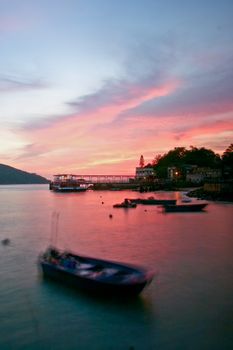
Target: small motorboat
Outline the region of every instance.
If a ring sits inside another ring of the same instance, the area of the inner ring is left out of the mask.
[[[163,207],[165,212],[196,212],[204,210],[208,204],[209,203],[194,203],[190,204],[186,204],[168,205],[164,205]]]
[[[70,252],[63,252],[50,246],[44,253],[39,256],[39,264],[42,269],[44,276],[50,277],[60,282],[90,293],[97,294],[125,296],[130,296],[139,294],[153,279],[154,273],[145,270],[144,268],[136,266],[94,258],[76,255]]]
[[[181,200],[182,203],[191,203],[192,201],[192,199],[188,197],[183,197]]]
[[[135,208],[137,207],[137,203],[133,202],[130,200],[126,198],[122,203],[118,203],[113,205],[114,208]]]

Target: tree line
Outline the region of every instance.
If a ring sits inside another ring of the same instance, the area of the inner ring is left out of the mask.
[[[217,169],[221,169],[222,171],[223,177],[232,178],[233,176],[233,144],[230,145],[224,152],[222,156],[216,153],[212,150],[204,147],[198,148],[191,145],[189,150],[184,147],[176,147],[163,155],[157,155],[152,162],[151,166],[153,166],[157,177],[162,178],[167,178],[167,167],[175,167],[180,170],[181,174],[188,166],[194,166],[206,168]]]

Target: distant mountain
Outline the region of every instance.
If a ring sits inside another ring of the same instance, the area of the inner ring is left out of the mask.
[[[0,164],[0,185],[19,184],[44,184],[49,183],[49,180],[41,176],[34,173],[29,173],[4,164]]]

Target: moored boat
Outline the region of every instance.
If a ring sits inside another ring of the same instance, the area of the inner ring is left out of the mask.
[[[192,201],[192,199],[188,197],[183,197],[181,200],[182,203],[191,203]]]
[[[148,205],[174,205],[176,204],[176,200],[174,199],[157,199],[153,197],[149,197],[145,199],[141,199],[141,204]]]
[[[125,199],[122,203],[118,203],[113,205],[114,208],[135,208],[137,207],[137,203],[134,202],[128,199]]]
[[[89,187],[89,185],[85,183],[86,182],[82,179],[78,179],[76,175],[68,174],[57,174],[59,175],[54,175],[54,179],[50,184],[50,190],[52,190],[56,192],[86,192]]]
[[[190,204],[186,204],[168,205],[164,205],[163,207],[165,212],[196,212],[204,210],[208,204],[209,203],[194,203]]]
[[[62,186],[54,186],[53,189],[54,192],[83,192],[87,191],[87,187],[83,187],[79,185],[77,186],[64,186],[60,185]]]
[[[49,247],[39,258],[39,263],[45,276],[52,278],[60,282],[90,293],[97,294],[127,296],[137,295],[152,281],[154,274],[141,267],[127,264],[89,257],[77,255],[70,252],[63,252],[51,247]]]
[[[176,200],[174,199],[158,199],[152,196],[147,198],[142,198],[128,199],[133,203],[147,205],[165,205],[169,204],[174,205],[176,204]]]

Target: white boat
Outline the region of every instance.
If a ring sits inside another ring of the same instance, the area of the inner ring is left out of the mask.
[[[192,202],[192,199],[188,197],[183,197],[181,200],[182,203],[188,203]]]
[[[78,179],[76,175],[68,174],[57,174],[59,175],[54,175],[54,179],[50,184],[50,189],[56,192],[84,192],[90,187],[89,184],[85,183],[85,180],[81,179]]]

